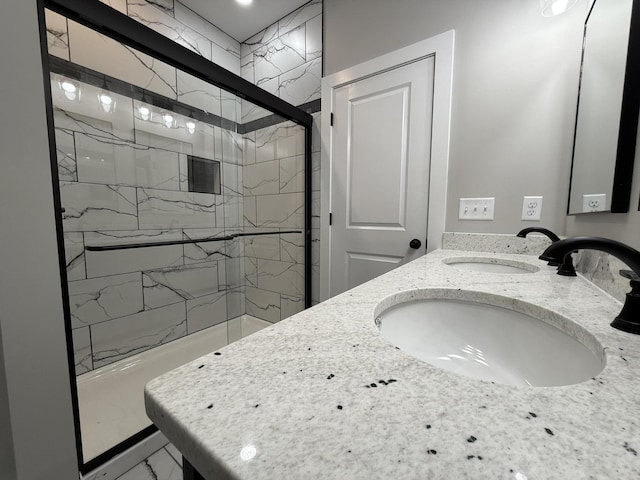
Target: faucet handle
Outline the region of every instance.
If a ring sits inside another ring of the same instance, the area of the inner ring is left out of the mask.
[[[637,282],[640,283],[640,276],[635,273],[634,271],[630,270],[624,270],[624,269],[619,271],[619,274],[623,277],[628,279],[631,280],[632,285],[633,287],[633,282]]]

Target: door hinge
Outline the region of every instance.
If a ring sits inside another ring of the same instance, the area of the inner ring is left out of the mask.
[[[332,213],[329,213],[329,226],[333,225],[332,224]]]
[[[334,115],[332,111],[330,114],[330,126],[334,126]]]

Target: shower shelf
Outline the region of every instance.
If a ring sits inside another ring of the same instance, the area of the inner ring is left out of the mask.
[[[159,242],[140,243],[96,246],[86,246],[84,250],[91,251],[107,251],[162,246],[201,243],[232,240],[239,237],[288,234],[295,233],[301,234],[303,230],[285,230],[287,231],[271,232],[238,233],[220,237],[208,237],[196,239],[179,240]]]

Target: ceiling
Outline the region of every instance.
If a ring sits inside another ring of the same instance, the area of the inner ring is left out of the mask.
[[[239,42],[242,42],[274,23],[294,10],[307,3],[310,0],[254,0],[250,6],[242,6],[234,0],[179,0],[186,6],[209,21]]]

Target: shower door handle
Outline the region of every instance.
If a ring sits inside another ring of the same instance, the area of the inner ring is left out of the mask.
[[[420,240],[418,239],[412,239],[409,244],[409,247],[413,249],[418,249],[420,248],[422,244]]]

